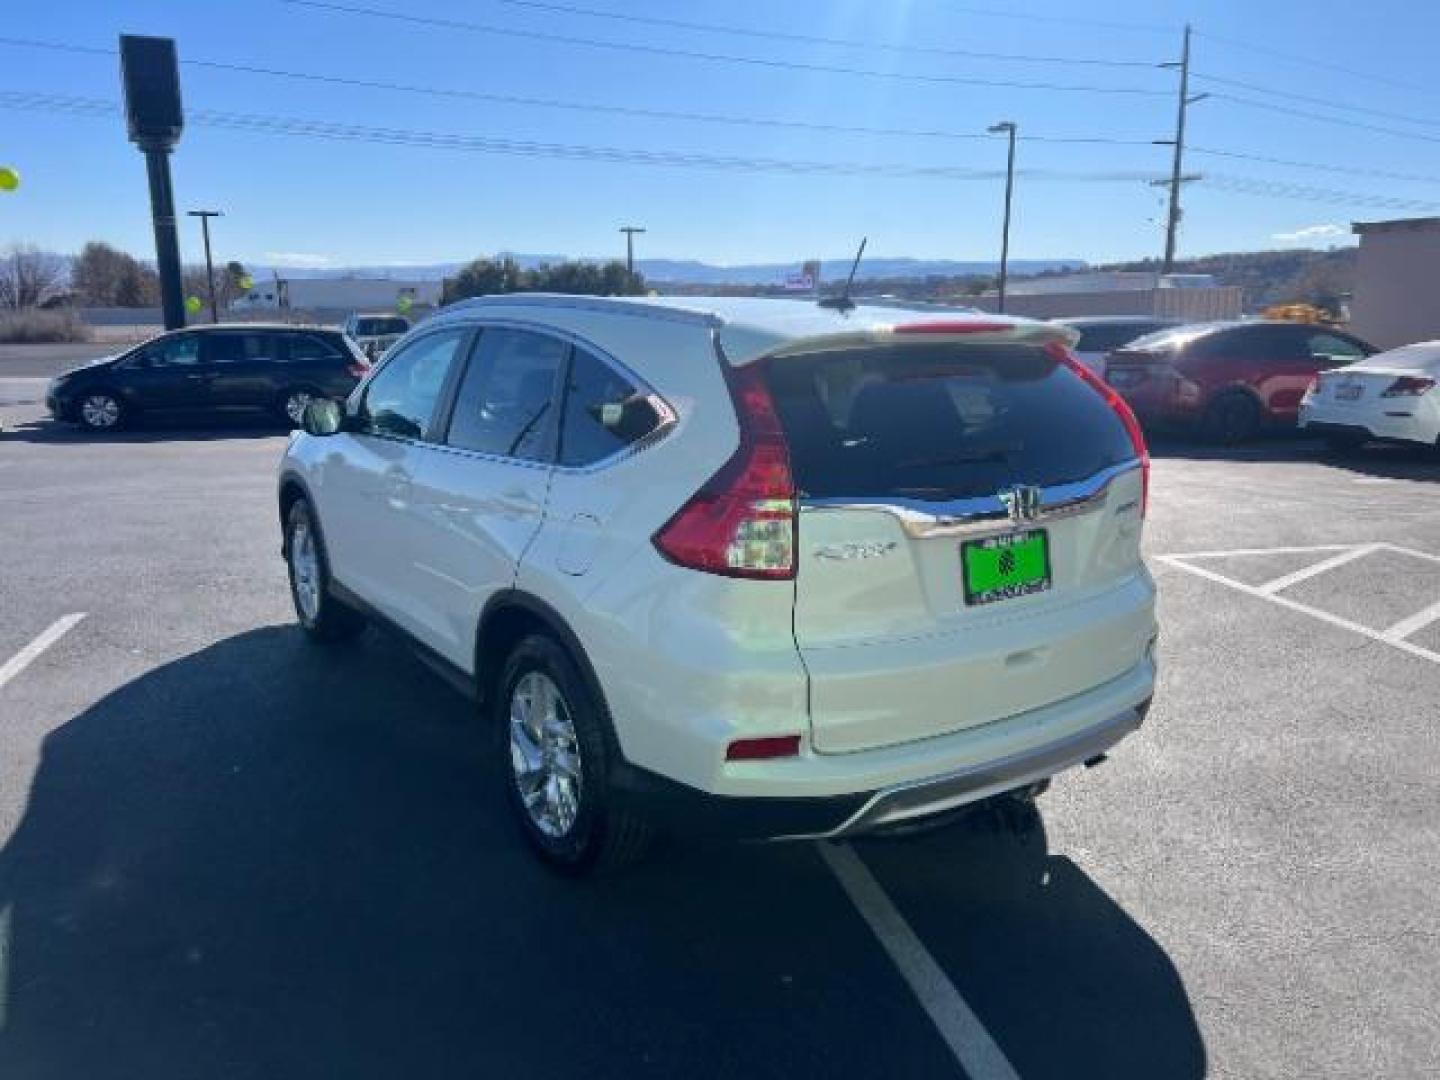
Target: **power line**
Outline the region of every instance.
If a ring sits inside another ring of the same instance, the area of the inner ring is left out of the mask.
[[[1440,203],[1384,196],[1363,196],[1353,193],[1246,177],[1208,174],[1205,179],[1208,188],[1242,194],[1262,195],[1347,206],[1365,206],[1398,211],[1433,212],[1440,209]]]
[[[943,165],[805,160],[555,143],[394,128],[264,114],[201,109],[189,111],[188,120],[196,124],[250,132],[306,136],[338,140],[509,155],[745,171],[916,179],[993,180],[1005,177],[1004,169],[980,169]],[[116,102],[48,93],[0,91],[0,107],[31,109],[87,116],[115,116],[120,108]],[[1147,171],[1071,172],[1056,170],[1031,170],[1022,174],[1033,180],[1139,183],[1153,179],[1156,174]]]
[[[1129,21],[1117,21],[1093,19],[1087,17],[1032,13],[1020,11],[979,8],[946,3],[944,9],[957,14],[1029,22],[1091,27],[1115,30],[1154,33],[1172,34],[1179,28],[1175,25]]]
[[[849,125],[825,122],[660,109],[494,93],[464,89],[409,84],[183,57],[180,62],[189,66],[357,88],[480,101],[523,107],[536,107],[644,118],[847,134],[913,137],[958,140],[983,140],[991,137],[983,133],[936,129]],[[1040,136],[1025,136],[1025,141],[1064,144],[1082,144],[1151,147],[1152,139],[1129,139],[1095,136]],[[0,36],[0,44],[106,56],[116,55],[112,49]]]
[[[1440,144],[1440,136],[1379,126],[1345,118],[1328,116],[1308,111],[1217,91],[1211,94],[1211,99],[1296,117],[1317,122],[1401,138]]]
[[[657,16],[649,16],[539,0],[496,0],[496,2],[517,8],[608,20],[618,22],[741,36],[755,39],[862,49],[872,52],[970,58],[1011,62],[1125,68],[1154,69],[1152,61],[988,52],[940,46],[929,46],[867,41],[695,21]]]
[[[1355,105],[1318,97],[1279,90],[1244,81],[1197,73],[1193,73],[1191,78],[1213,84],[1234,87],[1289,100],[1318,105],[1331,109],[1354,112],[1423,126],[1434,127],[1440,126],[1440,121]]]
[[[272,115],[200,109],[189,112],[193,124],[250,133],[317,138],[359,143],[474,152],[500,155],[748,172],[772,172],[795,175],[871,176],[880,178],[996,181],[1004,176],[1004,170],[859,162],[812,161],[551,143],[383,127]],[[1383,196],[1366,195],[1241,176],[1206,175],[1206,184],[1218,190],[1361,207],[1428,211],[1440,208],[1440,204]],[[114,119],[120,115],[120,105],[114,101],[40,92],[0,91],[0,108],[45,111],[75,116]],[[1018,175],[1041,181],[1147,184],[1161,176],[1154,172],[1068,172],[1049,170],[1022,170]]]
[[[709,52],[613,41],[506,27],[319,0],[277,0],[282,4],[336,13],[383,19],[416,25],[504,36],[521,39],[730,64],[945,85],[966,85],[1028,90],[1139,96],[1166,96],[1164,92],[1136,87],[1121,87],[991,79],[968,76],[913,73],[774,59],[728,53]]]
[[[1440,184],[1440,175],[1427,175],[1399,172],[1356,166],[1349,166],[1271,157],[1236,151],[1191,146],[1187,146],[1187,152],[1192,154],[1252,162],[1356,176],[1419,183]]]
[[[1394,79],[1363,70],[1286,52],[1240,40],[1216,35],[1196,30],[1197,36],[1202,36],[1217,43],[1282,60],[1295,64],[1308,66],[1420,93],[1435,94],[1435,88]]]

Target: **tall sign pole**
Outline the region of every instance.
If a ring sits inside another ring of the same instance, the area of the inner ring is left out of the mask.
[[[183,126],[176,47],[173,39],[130,35],[120,35],[121,69],[129,137],[145,155],[156,246],[156,257],[165,329],[178,329],[186,325],[173,191],[168,157],[179,140]]]
[[[213,265],[209,226],[209,219],[224,216],[222,211],[200,210],[187,211],[188,216],[201,218],[210,306],[212,315],[212,323],[218,323],[218,306]]]

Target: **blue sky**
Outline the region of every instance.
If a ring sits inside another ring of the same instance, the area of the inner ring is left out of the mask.
[[[1190,137],[1196,147],[1417,177],[1407,180],[1196,155],[1186,165],[1207,177],[1188,188],[1181,254],[1349,242],[1349,221],[1440,212],[1440,192],[1440,90],[1429,59],[1440,29],[1440,4],[1375,0],[1362,8],[1303,0],[1204,0],[1179,6],[1140,0],[969,0],[553,0],[567,6],[873,43],[867,48],[770,39],[561,13],[501,0],[341,0],[337,2],[519,30],[823,67],[863,68],[917,75],[1156,91],[1153,95],[1000,87],[713,61],[568,44],[325,11],[275,0],[66,0],[8,5],[4,36],[112,49],[119,31],[175,36],[182,58],[428,87],[644,109],[976,135],[997,119],[1015,119],[1023,135],[1138,140],[1137,146],[1021,142],[1016,207],[1013,255],[1107,260],[1159,253],[1162,194],[1138,178],[1104,181],[1076,177],[1166,172],[1169,148],[1144,144],[1174,127],[1174,75],[1147,65],[1178,56],[1181,23],[1195,23],[1195,72],[1259,85],[1259,91],[1197,80],[1195,87],[1408,134],[1384,134],[1211,98],[1192,107]],[[444,261],[504,250],[591,255],[623,252],[619,224],[645,224],[639,254],[727,263],[842,256],[865,234],[873,254],[972,259],[995,257],[1002,190],[998,179],[783,174],[520,156],[240,131],[197,122],[200,110],[631,151],[986,171],[1003,170],[1003,141],[755,127],[527,106],[331,84],[187,65],[181,70],[190,122],[173,164],[180,207],[218,207],[217,256],[266,263],[326,265]],[[146,256],[152,253],[143,163],[117,118],[0,108],[0,161],[22,171],[22,189],[0,197],[0,244],[21,241],[66,251],[97,237]],[[0,91],[119,100],[117,59],[0,44]],[[1134,67],[1024,62],[882,49],[884,45],[1136,62]],[[198,230],[186,221],[181,244],[187,261],[200,258]],[[1345,193],[1334,202],[1312,201],[1276,184]],[[1354,70],[1355,74],[1274,57],[1255,46]],[[1308,96],[1375,112],[1344,111],[1279,95]],[[1406,208],[1372,205],[1376,196],[1416,202]],[[1264,182],[1261,195],[1233,191],[1237,184]]]

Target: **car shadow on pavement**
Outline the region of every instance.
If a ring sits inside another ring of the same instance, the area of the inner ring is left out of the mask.
[[[565,880],[534,862],[508,818],[473,709],[392,641],[371,633],[348,647],[317,649],[288,626],[249,631],[158,667],[118,688],[48,735],[21,822],[0,858],[0,1075],[22,1077],[315,1077],[956,1076],[950,1052],[812,845],[713,845],[673,842],[628,875],[596,881]],[[1205,1057],[1183,988],[1161,948],[1071,862],[1046,855],[1042,831],[1021,842],[993,831],[982,816],[919,840],[862,844],[864,856],[1024,1075],[1202,1076]]]

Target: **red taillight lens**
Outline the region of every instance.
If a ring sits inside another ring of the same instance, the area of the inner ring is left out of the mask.
[[[726,761],[761,760],[796,756],[799,752],[801,737],[797,735],[766,737],[737,740],[729,744],[726,751]]]
[[[1404,376],[1398,378],[1380,394],[1381,398],[1391,398],[1409,396],[1419,396],[1431,390],[1437,384],[1434,378]]]
[[[752,363],[741,369],[725,369],[740,428],[740,445],[730,459],[652,538],[657,549],[667,560],[682,566],[724,576],[767,579],[791,579],[795,574],[796,526],[795,494],[786,441],[759,363]]]
[[[356,362],[347,366],[347,372],[352,376],[358,379],[363,378],[369,373],[370,367],[367,363]]]
[[[1064,346],[1057,343],[1046,347],[1048,352],[1067,367],[1104,398],[1106,402],[1121,420],[1130,438],[1136,454],[1141,463],[1142,475],[1142,491],[1141,510],[1142,518],[1148,511],[1148,501],[1150,474],[1150,455],[1143,431],[1133,411],[1125,400],[1108,384],[1082,363]]]

